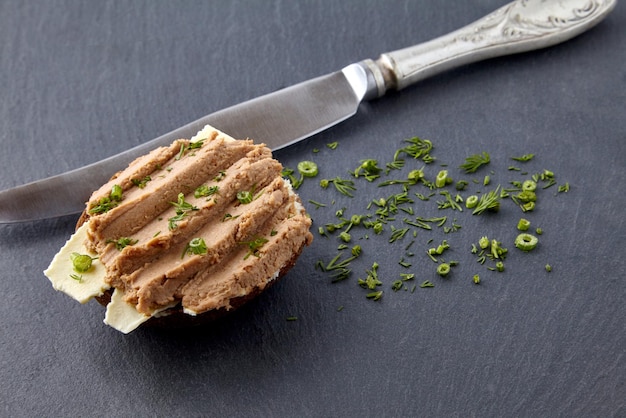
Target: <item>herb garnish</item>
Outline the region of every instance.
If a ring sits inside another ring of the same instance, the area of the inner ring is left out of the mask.
[[[182,221],[192,211],[197,211],[200,209],[185,201],[185,196],[183,193],[179,193],[177,197],[177,202],[170,202],[175,208],[176,215],[168,219],[168,229],[172,230],[176,229],[178,225],[178,222]]]
[[[240,244],[248,246],[248,253],[244,256],[244,260],[248,259],[252,255],[256,257],[260,257],[260,250],[263,245],[269,241],[265,238],[261,237],[257,237],[247,242],[240,242]]]
[[[181,260],[186,255],[202,255],[207,254],[208,249],[206,244],[203,238],[194,238],[188,243],[183,252],[181,256]]]
[[[220,170],[216,176],[215,175],[214,180],[215,182],[219,182],[222,180],[226,177],[226,173],[224,170]]]
[[[523,162],[530,161],[533,157],[534,159],[534,154],[524,154],[524,155],[517,157],[512,157],[513,160]]]
[[[82,275],[74,274],[70,274],[69,277],[74,280],[80,283],[81,281],[82,283]]]
[[[183,142],[181,145],[180,150],[175,160],[180,160],[188,150],[198,149],[202,147],[206,138],[197,141],[191,142],[189,142],[186,146]]]
[[[302,161],[298,163],[297,168],[299,173],[304,177],[313,177],[317,176],[318,172],[318,167],[316,163],[312,161]]]
[[[379,279],[377,270],[379,266],[377,262],[373,262],[372,268],[366,271],[367,275],[365,279],[358,279],[358,284],[363,288],[371,290],[375,290],[379,286],[383,284]],[[377,301],[382,295],[382,290],[379,295],[375,296],[370,296],[371,294],[366,295],[369,298],[374,297]]]
[[[433,148],[432,142],[429,140],[420,139],[419,137],[414,137],[403,141],[410,144],[406,146],[397,150],[394,155],[394,161],[398,161],[401,154],[406,154],[416,159],[421,159],[427,164],[432,162],[436,159],[429,154]]]
[[[353,197],[352,191],[357,191],[352,180],[343,179],[339,177],[332,179],[324,179],[320,181],[320,186],[325,189],[331,182],[335,186],[336,190],[345,195],[349,197]]]
[[[110,239],[106,241],[107,244],[112,243],[113,243],[118,251],[124,250],[123,249],[127,246],[131,246],[137,243],[139,241],[138,240],[127,237],[121,237],[116,240]]]
[[[219,188],[220,187],[216,186],[200,185],[194,192],[194,197],[198,198],[211,196],[219,192]]]
[[[142,179],[131,179],[132,184],[141,189],[145,188],[148,182],[151,181],[151,177],[150,176],[146,176]]]
[[[92,261],[98,258],[96,257],[92,257],[86,254],[82,254],[75,252],[70,255],[70,259],[72,263],[74,271],[80,273],[84,273],[89,271],[92,267]]]
[[[473,173],[477,171],[480,167],[490,162],[490,156],[486,151],[481,154],[475,154],[471,155],[466,158],[464,163],[458,166],[467,173]]]
[[[432,234],[436,228],[447,234],[461,230],[461,225],[456,218],[423,216],[429,208],[448,209],[463,212],[464,206],[474,215],[483,214],[486,210],[496,212],[509,198],[526,212],[534,208],[541,189],[550,187],[556,184],[554,173],[549,170],[542,170],[528,179],[509,182],[514,186],[505,189],[498,185],[493,190],[487,190],[488,185],[494,182],[497,173],[493,170],[481,178],[463,179],[451,181],[456,172],[445,164],[440,164],[438,169],[415,168],[407,157],[420,160],[424,163],[432,163],[435,159],[432,155],[432,142],[415,137],[404,141],[401,147],[394,152],[392,161],[385,164],[373,159],[361,159],[355,169],[349,172],[355,180],[347,180],[339,177],[320,180],[320,186],[325,190],[332,182],[339,192],[350,197],[356,195],[357,181],[373,182],[378,187],[400,188],[393,193],[373,198],[367,205],[367,212],[351,216],[343,215],[347,208],[333,209],[334,200],[327,205],[312,201],[322,217],[327,206],[338,219],[318,226],[319,234],[328,239],[334,238],[339,241],[336,247],[339,253],[327,264],[319,260],[316,267],[330,274],[334,282],[346,280],[351,273],[351,262],[360,251],[351,255],[342,252],[348,250],[350,243],[361,239],[363,244],[374,235],[388,233],[385,239],[392,245],[411,233],[415,239],[421,231]],[[487,270],[504,271],[507,250],[500,241],[484,237],[476,244],[472,244],[472,251],[480,264],[486,264]],[[445,239],[424,252],[436,263],[436,271],[430,270],[433,276],[449,274],[459,262],[442,259],[450,246]],[[377,268],[368,269],[368,276],[356,281],[370,292],[365,296],[378,301],[383,295]],[[466,158],[465,164],[458,167],[460,173],[473,173],[492,161],[487,151]],[[399,266],[414,275],[410,269],[416,268],[416,263],[409,259],[415,253],[406,251],[399,258]],[[402,289],[408,290],[401,280],[390,281],[391,289],[395,292]],[[513,157],[514,161],[530,161],[535,155],[527,154],[520,157]],[[511,165],[508,171],[517,171],[524,177],[529,173]],[[558,192],[569,191],[569,184],[565,183],[558,187]],[[480,284],[481,278],[476,274],[470,276],[474,284]],[[441,196],[434,205],[426,203],[435,195]],[[432,287],[434,281],[425,280],[420,287]],[[524,222],[520,222],[520,230],[529,226]],[[405,168],[407,175],[400,173]],[[368,235],[369,230],[373,230],[374,234]]]
[[[113,185],[109,196],[102,197],[89,211],[90,214],[100,214],[105,213],[119,205],[123,198],[123,191],[120,185]]]
[[[498,211],[500,206],[500,200],[501,196],[500,189],[500,185],[498,185],[496,189],[482,195],[481,196],[473,212],[474,215],[478,215],[482,214],[486,210],[494,211]]]
[[[380,177],[380,174],[382,170],[378,165],[377,161],[373,159],[367,159],[361,161],[359,166],[350,174],[357,178],[362,175],[366,180],[371,182]]]

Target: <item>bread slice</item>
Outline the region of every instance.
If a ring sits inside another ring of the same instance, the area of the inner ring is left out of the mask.
[[[248,140],[236,140],[208,125],[191,140],[178,140],[169,146],[159,148],[136,160],[93,193],[77,224],[77,231],[56,256],[45,273],[57,290],[61,290],[83,303],[92,298],[107,306],[106,323],[123,332],[130,332],[144,322],[181,326],[200,322],[238,307],[258,294],[289,271],[306,245],[312,242],[311,221],[291,185],[281,176],[282,168],[265,145]],[[80,274],[74,271],[71,259],[74,253],[86,254],[93,258],[91,269]]]

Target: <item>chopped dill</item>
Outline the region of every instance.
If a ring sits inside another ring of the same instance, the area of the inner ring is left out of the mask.
[[[510,158],[516,161],[522,162],[526,162],[531,160],[534,158],[534,154],[524,154],[524,155]]]
[[[477,171],[480,167],[490,162],[490,156],[486,151],[481,154],[473,154],[466,158],[464,163],[458,167],[462,169],[467,173],[473,173]]]
[[[326,207],[327,206],[326,204],[315,201],[316,200],[309,199],[308,202],[312,204],[318,209],[322,207]]]
[[[494,211],[498,211],[500,206],[501,193],[500,192],[500,185],[498,185],[496,189],[488,192],[488,193],[481,195],[478,203],[473,212],[474,215],[479,215],[487,210]]]
[[[149,176],[145,176],[144,178],[140,179],[131,179],[132,184],[137,187],[141,189],[145,188],[148,182],[151,181],[151,177]]]
[[[391,227],[392,233],[389,242],[392,243],[403,238],[408,231],[410,229],[406,228],[397,229],[392,224]]]
[[[353,180],[343,179],[338,176],[333,179],[324,179],[320,181],[320,187],[324,188],[328,187],[329,183],[331,183],[335,186],[336,190],[345,195],[349,197],[353,197],[352,191],[356,191]]]
[[[120,237],[119,239],[115,240],[110,239],[106,241],[107,244],[112,243],[113,243],[117,250],[120,251],[124,249],[125,247],[135,245],[138,241],[138,240],[127,237]]]

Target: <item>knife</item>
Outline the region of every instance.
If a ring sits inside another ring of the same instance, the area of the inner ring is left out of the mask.
[[[460,29],[425,43],[383,54],[376,60],[367,59],[348,66],[339,71],[303,82],[213,113],[150,141],[98,162],[58,175],[0,192],[0,223],[12,223],[39,220],[77,213],[83,210],[86,201],[93,191],[136,158],[160,146],[167,145],[179,138],[189,138],[208,124],[236,138],[254,137],[255,141],[265,143],[273,150],[278,150],[337,124],[355,114],[361,102],[383,96],[390,89],[400,90],[425,78],[456,67],[489,58],[552,46],[578,35],[600,22],[616,6],[616,0],[516,0]]]

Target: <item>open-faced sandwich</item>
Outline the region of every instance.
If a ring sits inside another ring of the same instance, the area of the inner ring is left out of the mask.
[[[190,140],[178,140],[167,147],[161,147],[136,160],[92,194],[78,223],[76,232],[54,258],[45,273],[55,288],[84,303],[93,298],[106,306],[105,323],[126,334],[146,321],[187,323],[233,309],[259,293],[291,268],[304,247],[312,242],[311,221],[289,182],[281,177],[282,167],[265,145],[248,140],[236,140],[208,125]]]

